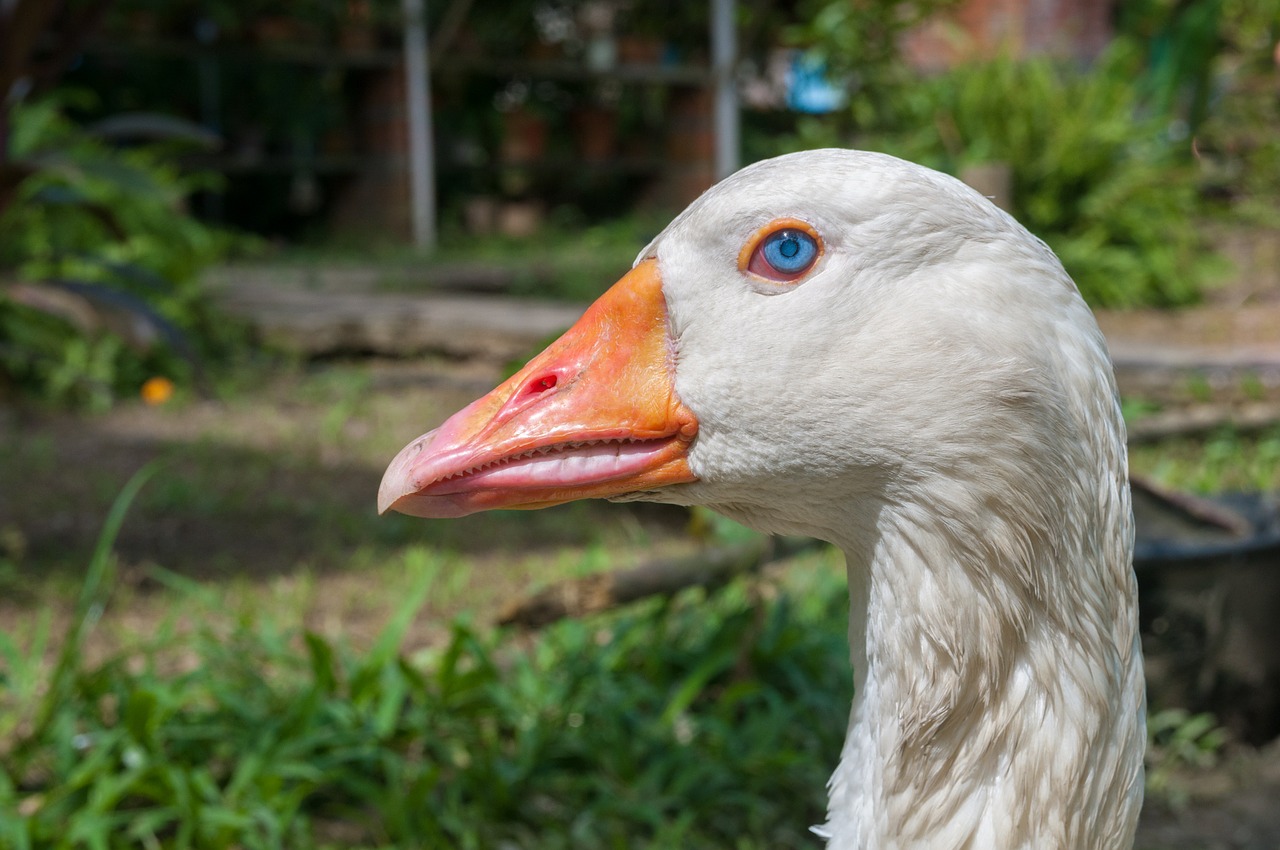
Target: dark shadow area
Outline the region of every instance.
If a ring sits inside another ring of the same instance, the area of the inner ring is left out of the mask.
[[[1182,493],[1160,492],[1141,480],[1134,483],[1134,508],[1137,532],[1135,565],[1139,588],[1139,606],[1150,703],[1154,707],[1183,706],[1195,711],[1210,711],[1239,740],[1260,746],[1280,735],[1280,623],[1274,615],[1280,604],[1280,509],[1274,496],[1258,494],[1231,494],[1209,499]]]

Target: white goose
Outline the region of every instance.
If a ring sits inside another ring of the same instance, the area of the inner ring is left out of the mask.
[[[994,205],[951,177],[880,154],[827,150],[794,154],[750,166],[703,194],[646,248],[628,274],[594,304],[574,327],[508,381],[405,448],[389,466],[379,493],[380,508],[443,518],[491,508],[537,508],[588,496],[705,505],[764,532],[809,535],[833,542],[846,553],[851,605],[850,639],[856,694],[822,833],[833,850],[896,848],[1091,850],[1131,847],[1143,793],[1144,687],[1138,639],[1124,430],[1105,344],[1087,307],[1052,252]]]

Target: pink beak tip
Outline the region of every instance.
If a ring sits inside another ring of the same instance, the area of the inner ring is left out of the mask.
[[[414,462],[426,446],[430,443],[436,432],[432,431],[414,440],[403,448],[388,465],[380,483],[377,499],[378,514],[382,515],[392,510],[398,510],[397,506],[406,498],[414,494],[418,488],[415,482],[412,470]]]

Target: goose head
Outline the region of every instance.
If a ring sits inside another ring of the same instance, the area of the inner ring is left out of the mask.
[[[1115,848],[1131,842],[1141,798],[1142,694],[1123,427],[1105,344],[1090,313],[1053,253],[993,204],[952,178],[885,155],[825,149],[753,164],[704,193],[643,250],[632,269],[561,338],[500,387],[407,446],[390,464],[379,491],[379,509],[448,517],[496,507],[537,508],[588,496],[708,506],[763,532],[814,535],[846,552],[851,594],[850,638],[856,694],[846,743],[833,781],[827,834],[833,848],[928,847]]]

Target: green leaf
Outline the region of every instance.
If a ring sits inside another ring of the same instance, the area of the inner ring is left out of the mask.
[[[303,635],[310,662],[312,675],[316,688],[325,695],[331,695],[335,693],[337,688],[337,677],[335,671],[335,663],[333,649],[325,639],[312,631],[308,630]]]

